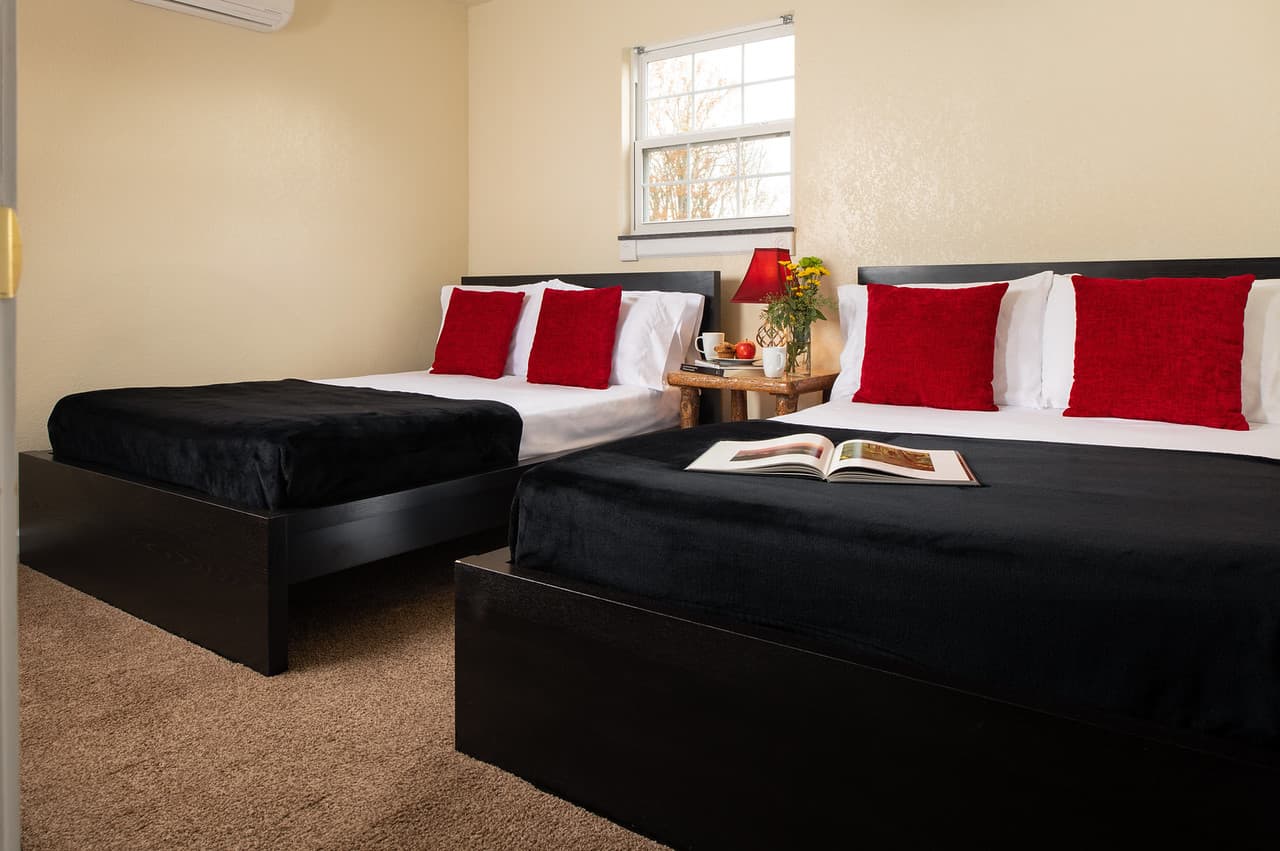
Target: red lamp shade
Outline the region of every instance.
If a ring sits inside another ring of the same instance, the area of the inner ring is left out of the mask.
[[[769,295],[784,295],[786,291],[786,274],[780,263],[791,260],[789,250],[782,248],[756,248],[749,266],[740,286],[730,301],[737,303],[767,303]]]

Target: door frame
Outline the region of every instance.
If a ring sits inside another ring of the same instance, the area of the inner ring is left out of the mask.
[[[17,463],[15,421],[16,298],[0,298],[0,851],[19,851],[21,830],[20,809],[17,590]],[[16,207],[16,0],[0,0],[0,207]]]

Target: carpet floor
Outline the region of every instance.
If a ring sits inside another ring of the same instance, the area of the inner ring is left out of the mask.
[[[268,679],[23,567],[19,579],[23,848],[63,849],[660,849],[659,845],[543,792],[505,772],[456,753],[453,748],[453,650],[452,559],[469,551],[434,550],[377,563],[295,587],[291,596],[289,672]]]

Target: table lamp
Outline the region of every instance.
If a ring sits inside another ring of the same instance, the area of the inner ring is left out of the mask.
[[[767,303],[771,296],[784,296],[787,292],[786,273],[780,263],[790,261],[790,252],[784,248],[756,248],[746,273],[738,289],[730,300],[735,303]],[[783,341],[782,332],[766,324],[757,331],[756,341],[762,348],[781,345]]]

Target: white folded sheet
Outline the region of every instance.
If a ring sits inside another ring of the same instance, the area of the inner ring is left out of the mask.
[[[519,459],[525,462],[611,440],[678,425],[679,391],[670,387],[662,391],[627,385],[614,385],[602,390],[528,383],[526,378],[508,375],[495,379],[414,371],[408,372],[322,380],[316,383],[425,394],[455,399],[487,399],[508,404],[519,412],[524,422]]]
[[[1005,407],[996,412],[956,411],[917,407],[833,401],[777,418],[800,425],[985,438],[1153,448],[1238,454],[1280,459],[1280,424],[1250,424],[1250,431],[1235,431],[1197,426],[1127,419],[1062,417],[1062,409]]]

